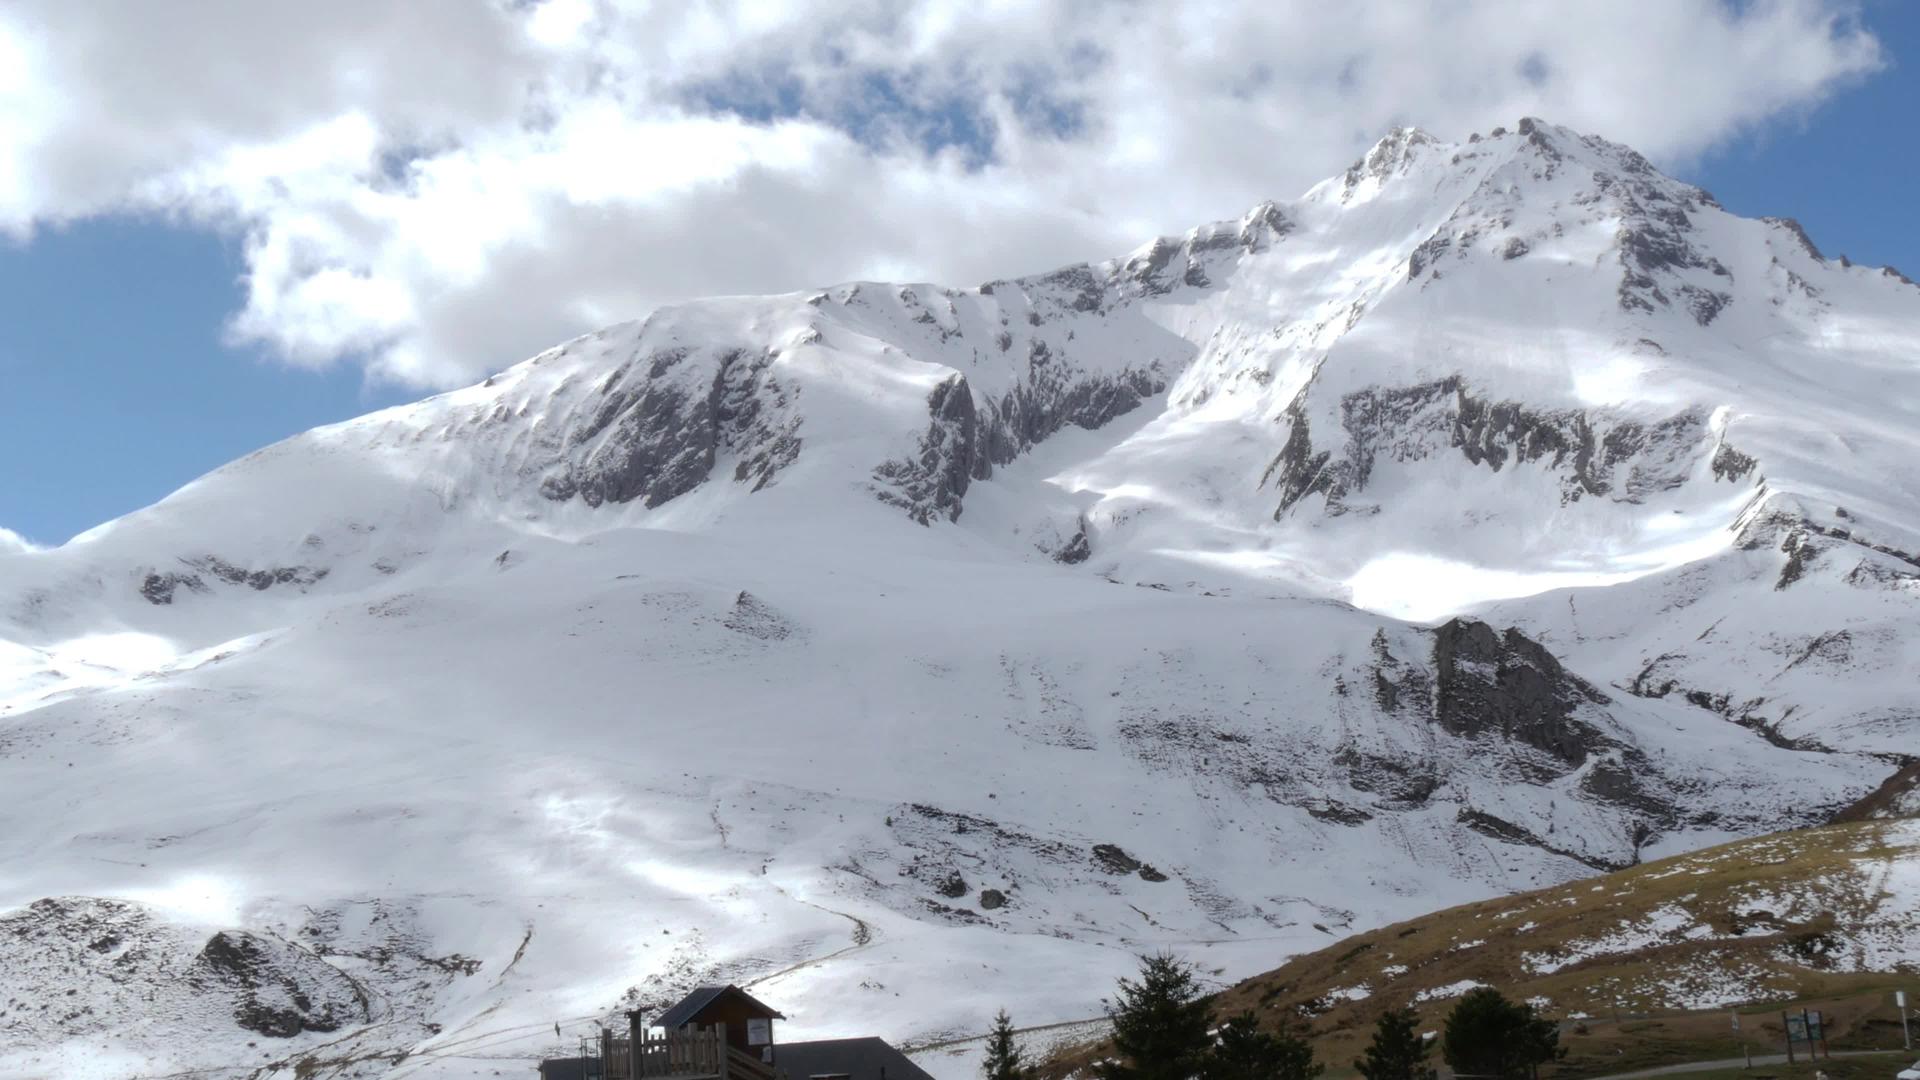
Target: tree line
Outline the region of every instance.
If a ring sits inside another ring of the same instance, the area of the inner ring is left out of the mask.
[[[1284,1016],[1276,1031],[1262,1030],[1251,1010],[1219,1021],[1191,966],[1167,954],[1143,957],[1137,978],[1121,978],[1115,998],[1107,1002],[1112,1054],[1092,1067],[1098,1080],[1317,1080],[1326,1067],[1316,1059],[1302,1020]],[[1538,1016],[1531,1005],[1511,1001],[1494,989],[1482,987],[1463,994],[1444,1021],[1438,1039],[1442,1059],[1460,1080],[1535,1080],[1539,1065],[1563,1057],[1556,1023]],[[1410,1007],[1387,1010],[1378,1020],[1371,1041],[1353,1065],[1365,1080],[1436,1080],[1437,1071],[1429,1062],[1430,1042],[1418,1029],[1418,1017]],[[982,1068],[984,1080],[1029,1080],[1032,1071],[1017,1043],[1011,1017],[1002,1009],[995,1018]]]

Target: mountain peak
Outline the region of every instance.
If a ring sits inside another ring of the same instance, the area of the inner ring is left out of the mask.
[[[1401,127],[1313,192],[1095,262],[964,288],[864,281],[777,296],[701,299],[573,340],[476,386],[288,439],[57,550],[24,550],[0,531],[0,786],[28,816],[1,836],[0,949],[0,983],[82,1006],[29,1017],[15,1042],[94,1054],[125,1014],[193,1016],[197,1031],[145,1024],[130,1036],[169,1073],[257,1055],[260,1024],[327,1034],[333,1061],[425,1060],[442,1030],[469,1039],[542,1031],[555,1014],[604,1020],[702,982],[765,980],[805,967],[810,1016],[866,1010],[877,980],[903,989],[879,1017],[905,1039],[980,1023],[967,1003],[997,998],[1039,1022],[1092,1014],[1091,983],[1130,969],[1140,941],[1201,941],[1229,979],[1346,929],[1823,817],[1868,793],[1916,742],[1920,483],[1915,477],[1920,292],[1892,277],[1819,260],[1790,227],[1735,217],[1625,148],[1535,119],[1457,144]]]
[[[1352,197],[1356,191],[1371,183],[1374,187],[1393,177],[1405,174],[1420,157],[1423,150],[1447,145],[1417,127],[1394,127],[1344,173],[1344,196]]]

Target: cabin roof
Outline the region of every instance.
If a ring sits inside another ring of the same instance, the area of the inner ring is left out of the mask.
[[[602,1063],[597,1058],[574,1057],[570,1058],[549,1059],[542,1061],[538,1069],[541,1080],[600,1080]]]
[[[667,1029],[674,1029],[693,1021],[709,1007],[729,997],[736,997],[747,1005],[750,1011],[769,1019],[785,1019],[784,1015],[761,1002],[734,985],[698,987],[653,1022],[654,1026]]]
[[[928,1080],[933,1078],[893,1046],[879,1037],[860,1037],[780,1044],[775,1051],[775,1069],[786,1073],[790,1080],[809,1080],[814,1076],[847,1076],[854,1080]]]

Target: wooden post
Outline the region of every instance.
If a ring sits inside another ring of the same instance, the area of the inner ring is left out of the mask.
[[[725,1022],[714,1025],[714,1050],[717,1074],[720,1080],[728,1080],[728,1070],[729,1046],[727,1039]]]
[[[628,1080],[642,1080],[643,1072],[643,1047],[645,1028],[640,1010],[627,1011],[630,1037],[628,1059]]]

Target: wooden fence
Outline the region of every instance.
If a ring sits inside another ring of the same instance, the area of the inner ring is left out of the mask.
[[[656,1034],[638,1027],[630,1037],[618,1037],[608,1030],[602,1033],[600,1052],[603,1080],[649,1080],[653,1078],[711,1078],[718,1080],[772,1080],[773,1070],[759,1060],[728,1045],[724,1023],[689,1032],[665,1031]]]

